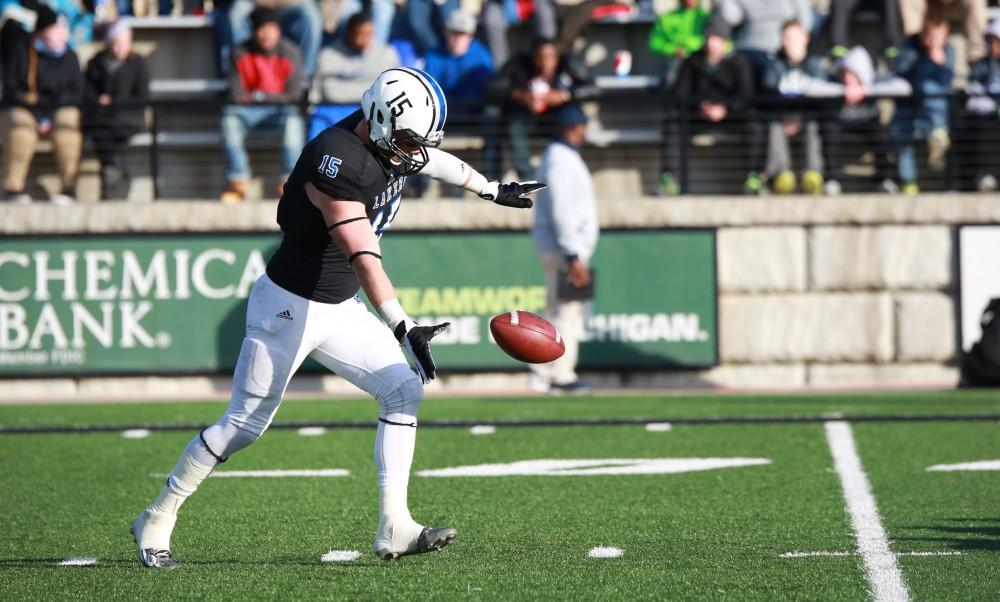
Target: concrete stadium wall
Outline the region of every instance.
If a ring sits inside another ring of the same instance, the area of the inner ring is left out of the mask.
[[[718,227],[718,257],[720,365],[708,371],[589,375],[598,386],[668,387],[793,388],[952,386],[957,382],[958,330],[957,308],[958,278],[956,231],[960,223],[1000,223],[1000,195],[942,195],[912,198],[861,195],[836,198],[783,197],[779,198],[705,197],[674,200],[639,198],[600,202],[602,227]],[[275,203],[250,203],[235,207],[208,202],[166,202],[155,204],[117,203],[64,208],[38,204],[25,207],[0,206],[0,231],[3,235],[160,232],[275,231]],[[227,377],[173,379],[144,377],[119,379],[0,380],[0,400],[42,396],[107,398],[117,396],[216,397],[228,394]],[[463,229],[527,229],[531,212],[507,210],[474,200],[456,201],[414,201],[404,204],[393,230]],[[448,375],[432,388],[457,392],[524,388],[525,375]],[[292,390],[305,394],[352,392],[350,386],[331,376],[301,379]]]

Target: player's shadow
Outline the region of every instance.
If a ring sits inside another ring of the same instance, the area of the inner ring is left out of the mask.
[[[911,526],[910,529],[926,532],[926,536],[893,538],[897,541],[909,541],[936,542],[946,546],[953,550],[1000,552],[1000,518],[945,518],[948,524],[929,526]]]

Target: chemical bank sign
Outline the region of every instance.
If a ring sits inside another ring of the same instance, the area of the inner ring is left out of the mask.
[[[0,242],[0,375],[44,375],[98,373],[206,373],[227,371],[234,365],[243,333],[246,299],[279,241],[275,234],[219,234],[211,235],[170,235],[10,238]],[[594,261],[599,273],[599,292],[584,334],[581,363],[594,367],[709,366],[715,362],[715,299],[714,236],[711,231],[633,232],[606,232]],[[463,233],[459,234],[395,233],[383,239],[385,263],[410,314],[428,320],[448,319],[454,326],[435,344],[435,356],[442,368],[485,369],[517,366],[489,340],[489,316],[514,309],[544,311],[545,293],[535,253],[526,233]]]

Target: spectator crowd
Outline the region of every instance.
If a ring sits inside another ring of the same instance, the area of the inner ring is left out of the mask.
[[[359,108],[361,94],[380,71],[397,66],[424,69],[440,83],[451,105],[450,119],[483,136],[483,169],[491,179],[501,177],[508,163],[521,179],[534,178],[531,140],[555,134],[555,116],[561,108],[600,98],[602,91],[583,64],[578,39],[592,20],[610,14],[646,15],[653,21],[647,51],[659,61],[660,94],[647,94],[633,102],[660,103],[666,116],[658,191],[666,196],[689,192],[685,161],[691,140],[698,135],[729,136],[741,150],[737,168],[744,193],[840,194],[846,147],[859,144],[872,155],[873,189],[917,194],[923,165],[933,173],[948,169],[953,152],[953,118],[958,113],[971,124],[965,163],[980,190],[996,190],[998,170],[992,144],[1000,142],[1000,21],[987,22],[988,0],[664,0],[672,8],[656,15],[650,0],[481,0],[475,14],[459,0],[219,0],[207,6],[200,0],[141,2],[123,0],[0,0],[0,47],[3,77],[0,135],[3,193],[9,203],[31,202],[25,183],[40,139],[50,139],[61,187],[50,202],[72,204],[85,140],[99,161],[102,199],[126,198],[130,176],[124,150],[133,136],[145,129],[150,78],[144,58],[133,51],[130,14],[210,14],[216,41],[216,69],[229,85],[219,124],[227,176],[222,202],[245,200],[252,174],[245,141],[251,131],[274,130],[280,134],[281,171],[287,177],[305,141]],[[867,49],[852,37],[851,19],[860,8],[877,13],[881,40]],[[100,40],[104,46],[82,69],[76,54],[81,45]],[[419,195],[425,183],[415,177],[411,184]]]

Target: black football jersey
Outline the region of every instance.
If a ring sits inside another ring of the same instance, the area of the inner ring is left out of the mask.
[[[338,303],[357,295],[360,286],[347,258],[330,237],[322,214],[309,200],[305,191],[306,182],[310,182],[320,191],[335,198],[356,201],[365,205],[367,215],[376,234],[380,236],[388,229],[398,210],[406,177],[393,174],[353,131],[364,115],[360,110],[322,132],[305,146],[284,188],[284,192],[279,202],[277,219],[283,233],[282,243],[267,266],[267,274],[279,286],[304,298],[325,303]]]

